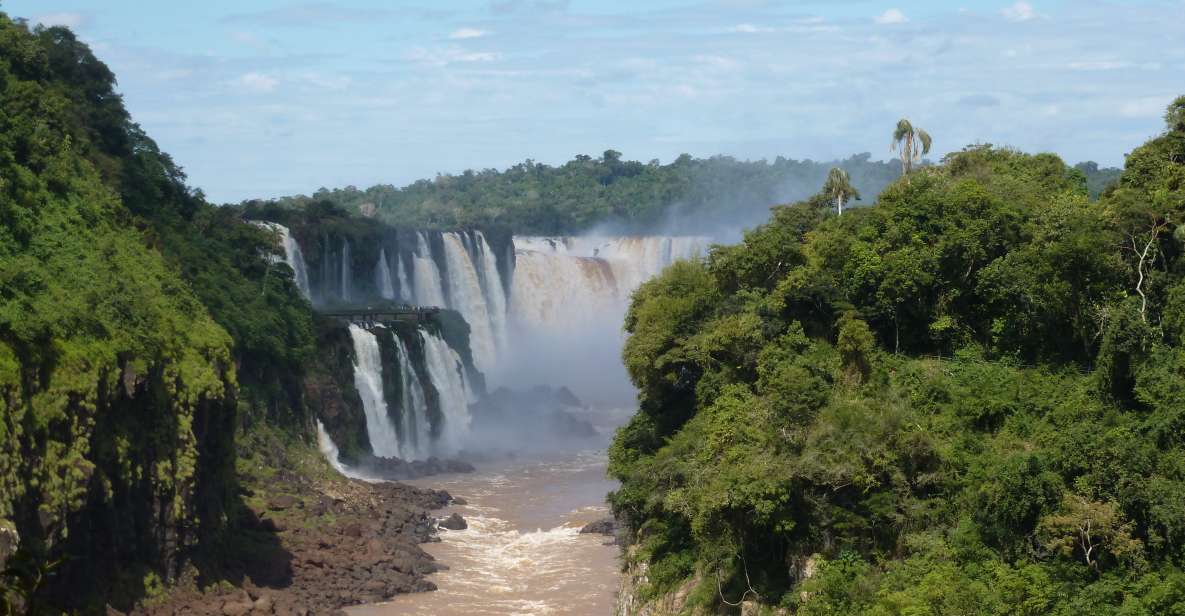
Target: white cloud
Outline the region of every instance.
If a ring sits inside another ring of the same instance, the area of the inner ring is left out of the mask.
[[[448,38],[458,40],[480,38],[490,34],[486,31],[480,29],[464,27],[451,32]]]
[[[1001,10],[1001,14],[1010,21],[1019,22],[1029,21],[1035,18],[1037,15],[1032,5],[1023,0],[1019,0],[1014,4]]]
[[[433,66],[443,66],[455,63],[493,62],[501,59],[501,54],[494,52],[472,52],[457,48],[435,49],[416,48],[404,56],[409,60],[420,63]]]
[[[246,89],[256,92],[264,93],[273,91],[279,83],[278,79],[267,75],[255,72],[250,72],[241,76],[237,81],[238,85]]]
[[[879,24],[898,24],[907,22],[909,20],[902,11],[896,8],[890,8],[880,15],[874,18],[874,21]]]
[[[1088,71],[1107,71],[1131,68],[1132,64],[1128,62],[1112,61],[1076,61],[1068,64],[1068,67],[1073,70]]]
[[[769,33],[775,30],[772,28],[759,26],[749,23],[743,23],[731,27],[727,30],[730,32],[737,33]]]
[[[302,76],[303,81],[309,85],[319,89],[340,91],[348,88],[353,84],[353,80],[349,75],[328,74],[316,72],[310,72]]]
[[[79,13],[71,12],[58,12],[40,15],[33,18],[32,21],[47,27],[58,26],[64,26],[72,29],[76,29],[82,26],[86,21],[85,16]]]
[[[1144,97],[1138,99],[1130,100],[1120,105],[1119,110],[1120,115],[1131,118],[1160,118],[1169,103],[1169,97]]]

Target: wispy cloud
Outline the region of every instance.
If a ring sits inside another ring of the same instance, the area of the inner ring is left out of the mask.
[[[569,5],[569,0],[496,0],[490,4],[491,11],[498,15],[505,15],[515,13],[556,13],[566,11]]]
[[[256,72],[249,72],[239,77],[236,81],[236,84],[249,91],[260,93],[266,93],[274,91],[279,84],[279,80],[268,75]]]
[[[874,18],[874,21],[878,24],[884,25],[905,23],[909,20],[902,11],[896,8],[891,8]]]
[[[58,26],[64,26],[73,29],[77,29],[85,25],[87,21],[86,16],[77,12],[56,12],[38,15],[32,18],[31,21],[47,27]]]
[[[1002,102],[995,96],[987,94],[974,94],[961,97],[958,101],[959,105],[967,107],[977,108],[998,107]]]
[[[416,63],[440,67],[458,63],[476,63],[493,62],[501,59],[501,53],[486,51],[470,51],[454,47],[432,49],[416,47],[405,55],[406,59]]]
[[[1023,22],[1033,20],[1037,15],[1033,6],[1023,0],[1019,0],[1014,4],[1001,10],[1001,14],[1010,21],[1019,22]]]
[[[1161,97],[1156,97],[1143,97],[1126,101],[1119,106],[1119,112],[1122,116],[1132,118],[1160,118],[1168,106],[1171,99],[1169,96]]]
[[[397,9],[345,6],[330,2],[320,2],[286,6],[259,11],[234,14],[223,17],[220,21],[226,24],[248,24],[268,26],[303,27],[323,27],[353,23],[370,23],[380,20],[390,20],[403,17],[440,18],[452,15],[450,11],[434,9],[415,9],[405,8]]]
[[[441,22],[411,16],[417,0],[273,0],[266,12],[254,6],[213,25],[193,3],[180,3],[171,18],[138,14],[125,2],[104,3],[104,10],[85,13],[107,47],[99,55],[116,73],[132,114],[187,167],[193,182],[219,201],[313,190],[318,186],[409,181],[436,173],[511,164],[528,157],[551,163],[612,147],[630,158],[671,160],[679,154],[826,158],[866,151],[886,158],[883,132],[905,114],[932,132],[937,153],[982,141],[1062,154],[1067,160],[1120,164],[1123,153],[1158,131],[1185,58],[1179,25],[1185,18],[1182,0],[1125,4],[998,0],[962,11],[948,4],[803,3],[768,0],[696,0],[630,4],[523,0],[470,2]],[[73,10],[79,0],[0,0],[14,15]],[[388,135],[397,135],[407,147],[391,148]],[[351,143],[350,156],[340,155],[342,142]],[[228,147],[243,156],[226,157]]]
[[[462,27],[450,33],[448,38],[456,40],[471,39],[479,38],[489,35],[488,31],[480,29],[467,27]]]
[[[728,28],[728,32],[753,34],[754,33],[770,33],[775,31],[775,29],[770,27],[756,25],[748,23],[742,23]]]

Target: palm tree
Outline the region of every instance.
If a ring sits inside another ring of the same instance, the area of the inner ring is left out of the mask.
[[[929,153],[932,141],[930,135],[924,130],[913,126],[908,120],[903,118],[899,121],[893,134],[893,140],[890,147],[891,152],[899,150],[902,163],[902,175],[907,175],[911,170],[914,163],[920,161],[921,157]]]
[[[838,215],[842,215],[844,202],[851,198],[860,199],[859,192],[850,184],[850,178],[847,172],[841,168],[835,167],[830,170],[826,181],[823,187],[822,192],[836,202]]]

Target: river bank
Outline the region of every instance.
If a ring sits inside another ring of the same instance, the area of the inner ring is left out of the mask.
[[[398,594],[434,590],[436,585],[425,577],[440,568],[434,557],[420,546],[437,540],[433,513],[451,501],[448,492],[398,483],[370,483],[342,477],[327,468],[314,450],[301,451],[302,462],[277,465],[274,460],[256,468],[277,468],[282,470],[252,475],[249,469],[239,469],[245,478],[241,491],[240,528],[210,552],[195,557],[179,582],[162,595],[147,598],[131,613],[149,615],[179,614],[241,616],[248,614],[332,614],[349,605],[387,600]]]

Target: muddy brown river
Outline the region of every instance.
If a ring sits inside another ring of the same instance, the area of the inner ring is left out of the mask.
[[[436,476],[408,483],[419,486],[446,490],[468,503],[439,511],[441,518],[457,511],[470,525],[462,531],[440,530],[442,541],[423,547],[449,569],[431,576],[439,591],[398,596],[392,602],[351,608],[350,616],[441,615],[612,615],[619,577],[619,552],[617,546],[605,545],[612,538],[600,535],[579,534],[580,527],[609,514],[603,497],[617,485],[605,477],[606,456],[603,449],[560,454],[539,455],[478,465],[476,473]]]

